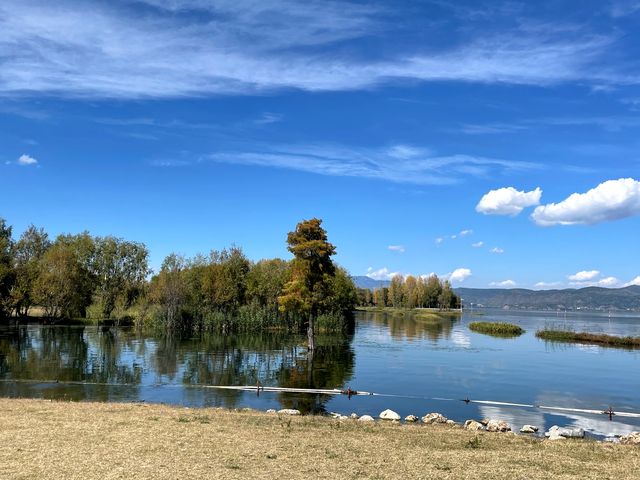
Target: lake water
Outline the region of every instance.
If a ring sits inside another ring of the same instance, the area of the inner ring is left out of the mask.
[[[483,310],[439,323],[379,313],[357,312],[355,331],[349,335],[320,336],[313,360],[307,357],[304,336],[275,334],[216,336],[184,340],[143,334],[129,329],[94,327],[0,326],[0,396],[72,399],[76,400],[161,402],[180,405],[266,408],[297,408],[305,412],[335,412],[377,415],[388,407],[403,415],[422,415],[434,411],[460,422],[470,418],[497,418],[507,420],[515,429],[529,423],[546,429],[552,425],[579,426],[598,437],[640,430],[640,419],[614,416],[612,421],[605,415],[464,402],[460,399],[482,400],[570,408],[640,412],[640,350],[633,351],[572,344],[547,343],[534,337],[536,330],[549,326],[640,337],[640,318],[630,315],[566,314]],[[203,385],[255,385],[258,380],[264,385],[303,388],[346,388],[383,394],[379,396],[339,396],[231,391],[211,389]],[[512,339],[496,338],[469,331],[468,324],[477,320],[514,322],[527,330],[524,335]]]

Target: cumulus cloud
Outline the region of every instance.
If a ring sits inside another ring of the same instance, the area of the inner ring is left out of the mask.
[[[619,280],[615,277],[611,276],[599,280],[596,284],[597,286],[604,287],[613,287],[619,285]]]
[[[375,280],[388,280],[392,279],[395,275],[401,275],[401,272],[392,272],[386,267],[381,268],[375,271],[371,266],[367,271],[366,276]]]
[[[534,190],[528,192],[516,190],[514,187],[505,187],[490,191],[482,197],[476,207],[476,211],[488,215],[504,215],[515,216],[522,212],[523,208],[539,205],[542,191],[539,187]]]
[[[402,245],[389,245],[388,248],[391,251],[399,252],[400,253],[404,253],[405,251],[405,247]]]
[[[564,200],[558,203],[553,203],[537,207],[531,216],[534,222],[541,226],[568,225],[574,225],[578,224],[589,225],[620,219],[631,216],[640,214],[640,182],[632,178],[623,178],[616,180],[606,181],[585,193],[574,193]]]
[[[466,279],[470,277],[472,274],[471,270],[467,268],[458,268],[448,275],[449,280],[452,282],[462,282]]]
[[[23,166],[28,166],[37,165],[38,161],[34,158],[26,154],[22,154],[17,160],[17,164]]]
[[[537,282],[534,286],[534,288],[541,289],[545,289],[554,288],[558,287],[562,285],[562,282],[548,282],[540,281],[542,282]]]
[[[568,276],[571,285],[579,287],[595,286],[602,287],[615,287],[619,285],[620,281],[615,277],[611,276],[599,278],[601,276],[601,272],[597,270],[593,270],[589,271],[581,271]]]
[[[502,288],[512,288],[516,286],[516,282],[510,279],[506,280],[497,282],[492,282],[488,285]]]
[[[473,230],[469,229],[464,229],[466,230],[463,230],[458,234],[462,237],[470,235],[473,233]]]
[[[478,241],[480,242],[473,243],[472,246],[474,248],[481,248],[484,244],[484,242],[482,241]]]
[[[504,249],[497,247],[495,247],[490,250],[490,253],[496,254],[500,254],[504,253]]]
[[[640,286],[640,276],[637,276],[637,277],[630,281],[624,284],[623,287],[634,286]]]
[[[572,281],[576,281],[580,282],[592,280],[600,275],[600,271],[596,270],[589,271],[580,271],[572,275],[568,275],[568,279]]]

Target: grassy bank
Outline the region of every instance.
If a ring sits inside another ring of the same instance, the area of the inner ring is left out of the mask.
[[[473,322],[469,324],[469,329],[476,332],[490,335],[508,337],[519,336],[525,332],[522,328],[517,325],[501,322]]]
[[[578,332],[546,329],[537,332],[536,336],[541,339],[550,341],[576,343],[590,344],[611,347],[634,349],[640,349],[640,337],[624,337],[602,334],[596,334],[584,332]]]
[[[640,467],[640,448],[587,441],[546,442],[511,434],[477,433],[447,426],[369,424],[318,417],[283,417],[256,412],[238,412],[216,409],[188,409],[161,405],[78,403],[0,399],[0,479],[47,479],[70,478],[94,479],[199,478],[286,478],[291,480],[317,478],[441,478],[445,479],[528,478],[630,479]]]

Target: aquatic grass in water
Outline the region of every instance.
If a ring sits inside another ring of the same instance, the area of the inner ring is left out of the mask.
[[[633,337],[629,336],[625,337],[602,334],[597,334],[585,332],[578,332],[562,330],[545,329],[536,332],[536,337],[549,341],[590,344],[611,347],[635,349],[640,349],[640,337]]]
[[[496,336],[505,337],[512,337],[522,335],[525,331],[517,325],[504,322],[473,322],[469,324],[469,329],[475,332]]]

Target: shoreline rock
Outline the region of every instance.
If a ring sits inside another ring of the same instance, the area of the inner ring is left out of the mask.
[[[422,422],[426,424],[442,424],[447,423],[448,419],[441,414],[440,413],[432,412],[434,413],[429,413],[422,417]]]
[[[401,418],[399,414],[392,410],[388,409],[385,410],[379,414],[379,418],[384,420],[399,421]]]

